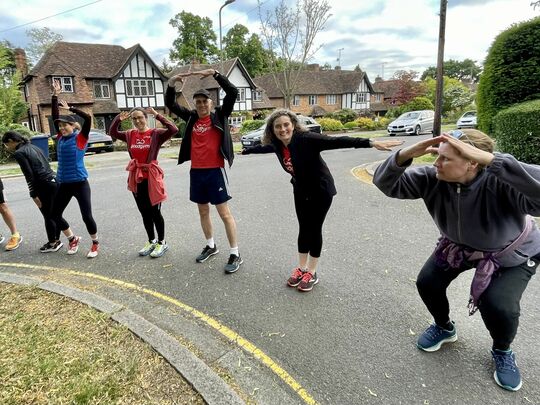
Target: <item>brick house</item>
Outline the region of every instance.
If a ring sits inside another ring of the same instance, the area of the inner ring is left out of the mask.
[[[397,105],[396,94],[399,87],[399,80],[384,80],[380,77],[377,77],[373,85],[374,92],[371,98],[371,108],[373,113],[379,116],[384,116],[389,109]]]
[[[140,45],[138,44],[126,49],[120,46],[97,44],[73,43],[59,41],[54,44],[43,56],[37,64],[23,79],[25,99],[29,105],[28,114],[28,125],[32,130],[44,133],[52,133],[51,104],[51,85],[53,80],[59,80],[63,90],[60,98],[93,116],[92,128],[107,131],[114,116],[122,110],[128,110],[134,107],[153,107],[159,112],[164,112],[164,84],[167,79]]]
[[[306,70],[300,72],[298,82],[291,103],[291,109],[295,112],[310,116],[321,116],[327,113],[346,108],[352,109],[358,112],[365,112],[370,110],[371,95],[374,91],[366,73],[362,71],[346,71],[338,68],[333,70],[320,70],[318,64],[308,66]],[[259,88],[264,90],[274,108],[285,108],[285,99],[276,84],[272,73],[253,78]]]

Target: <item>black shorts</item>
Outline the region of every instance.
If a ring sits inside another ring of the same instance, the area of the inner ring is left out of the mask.
[[[3,189],[0,189],[0,204],[4,204],[5,203],[5,199],[3,191]]]
[[[228,183],[226,173],[224,168],[196,169],[190,169],[190,200],[198,204],[205,204],[209,203],[216,205],[226,202],[232,198],[229,194]]]

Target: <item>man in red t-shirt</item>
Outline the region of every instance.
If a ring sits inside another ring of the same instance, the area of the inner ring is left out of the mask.
[[[229,130],[228,118],[233,110],[238,92],[237,88],[224,76],[214,69],[207,69],[199,71],[176,75],[170,78],[167,90],[165,103],[168,108],[187,123],[179,154],[179,164],[191,159],[190,182],[190,200],[197,203],[202,229],[206,239],[206,245],[196,260],[199,264],[219,252],[213,238],[213,229],[210,216],[210,203],[215,206],[224,224],[230,247],[229,259],[224,268],[225,273],[235,273],[243,262],[238,250],[236,224],[227,202],[231,198],[228,188],[228,182],[224,166],[225,158],[231,166],[234,158],[232,142]],[[190,110],[179,105],[176,101],[175,83],[190,75],[197,75],[203,78],[211,76],[217,81],[226,94],[222,105],[217,106],[213,112],[213,103],[210,92],[205,89],[201,89],[195,92],[193,97],[196,110]]]

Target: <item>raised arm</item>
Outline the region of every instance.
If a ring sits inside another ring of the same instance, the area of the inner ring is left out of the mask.
[[[109,129],[109,135],[114,139],[118,139],[127,142],[127,132],[125,131],[120,131],[119,128],[121,121],[125,120],[125,119],[129,118],[130,114],[126,111],[122,111],[121,113],[116,116],[113,120]]]
[[[178,104],[176,99],[176,95],[175,84],[178,82],[183,83],[183,78],[187,76],[186,74],[180,74],[173,76],[169,79],[168,84],[166,91],[165,98],[165,104],[168,109],[173,113],[182,119],[187,122],[191,113],[190,110]]]
[[[145,110],[147,114],[153,114],[156,118],[165,128],[159,128],[155,130],[160,139],[161,144],[162,143],[169,139],[177,133],[178,129],[175,124],[168,120],[162,115],[158,113],[151,106]]]

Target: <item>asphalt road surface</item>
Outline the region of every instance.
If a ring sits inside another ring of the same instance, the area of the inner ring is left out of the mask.
[[[335,178],[338,192],[325,224],[323,251],[319,267],[320,282],[311,293],[301,293],[286,286],[285,282],[296,261],[297,226],[289,177],[281,168],[274,155],[237,156],[229,175],[232,197],[230,205],[237,222],[240,251],[245,263],[235,275],[224,275],[222,268],[228,257],[228,248],[222,224],[216,212],[212,211],[216,241],[221,253],[204,264],[196,264],[194,258],[205,245],[195,204],[189,202],[188,165],[177,166],[173,159],[160,159],[165,172],[169,198],[163,205],[169,251],[161,259],[139,258],[136,251],[145,243],[145,233],[134,200],[126,188],[125,160],[101,168],[96,156],[95,167],[90,173],[94,213],[102,246],[98,259],[88,260],[84,254],[90,246],[90,240],[81,220],[76,202],[72,201],[65,214],[75,232],[83,236],[82,252],[73,257],[62,254],[40,254],[37,249],[46,241],[40,213],[29,198],[24,178],[4,179],[5,191],[25,242],[16,252],[0,252],[1,260],[71,268],[131,282],[173,297],[215,318],[255,344],[286,370],[321,404],[540,404],[540,349],[538,343],[540,332],[540,283],[534,277],[523,297],[521,325],[513,346],[523,375],[523,388],[517,393],[506,392],[495,385],[492,376],[494,370],[489,352],[491,341],[479,314],[469,318],[466,306],[472,271],[463,275],[450,286],[449,295],[459,340],[435,353],[423,353],[414,346],[417,337],[432,321],[417,294],[414,281],[421,265],[433,249],[438,234],[421,201],[390,200],[374,187],[353,177],[350,170],[355,166],[384,159],[387,153],[369,149],[326,151],[324,156]],[[423,137],[406,137],[411,142]],[[90,155],[86,162],[94,164]]]

